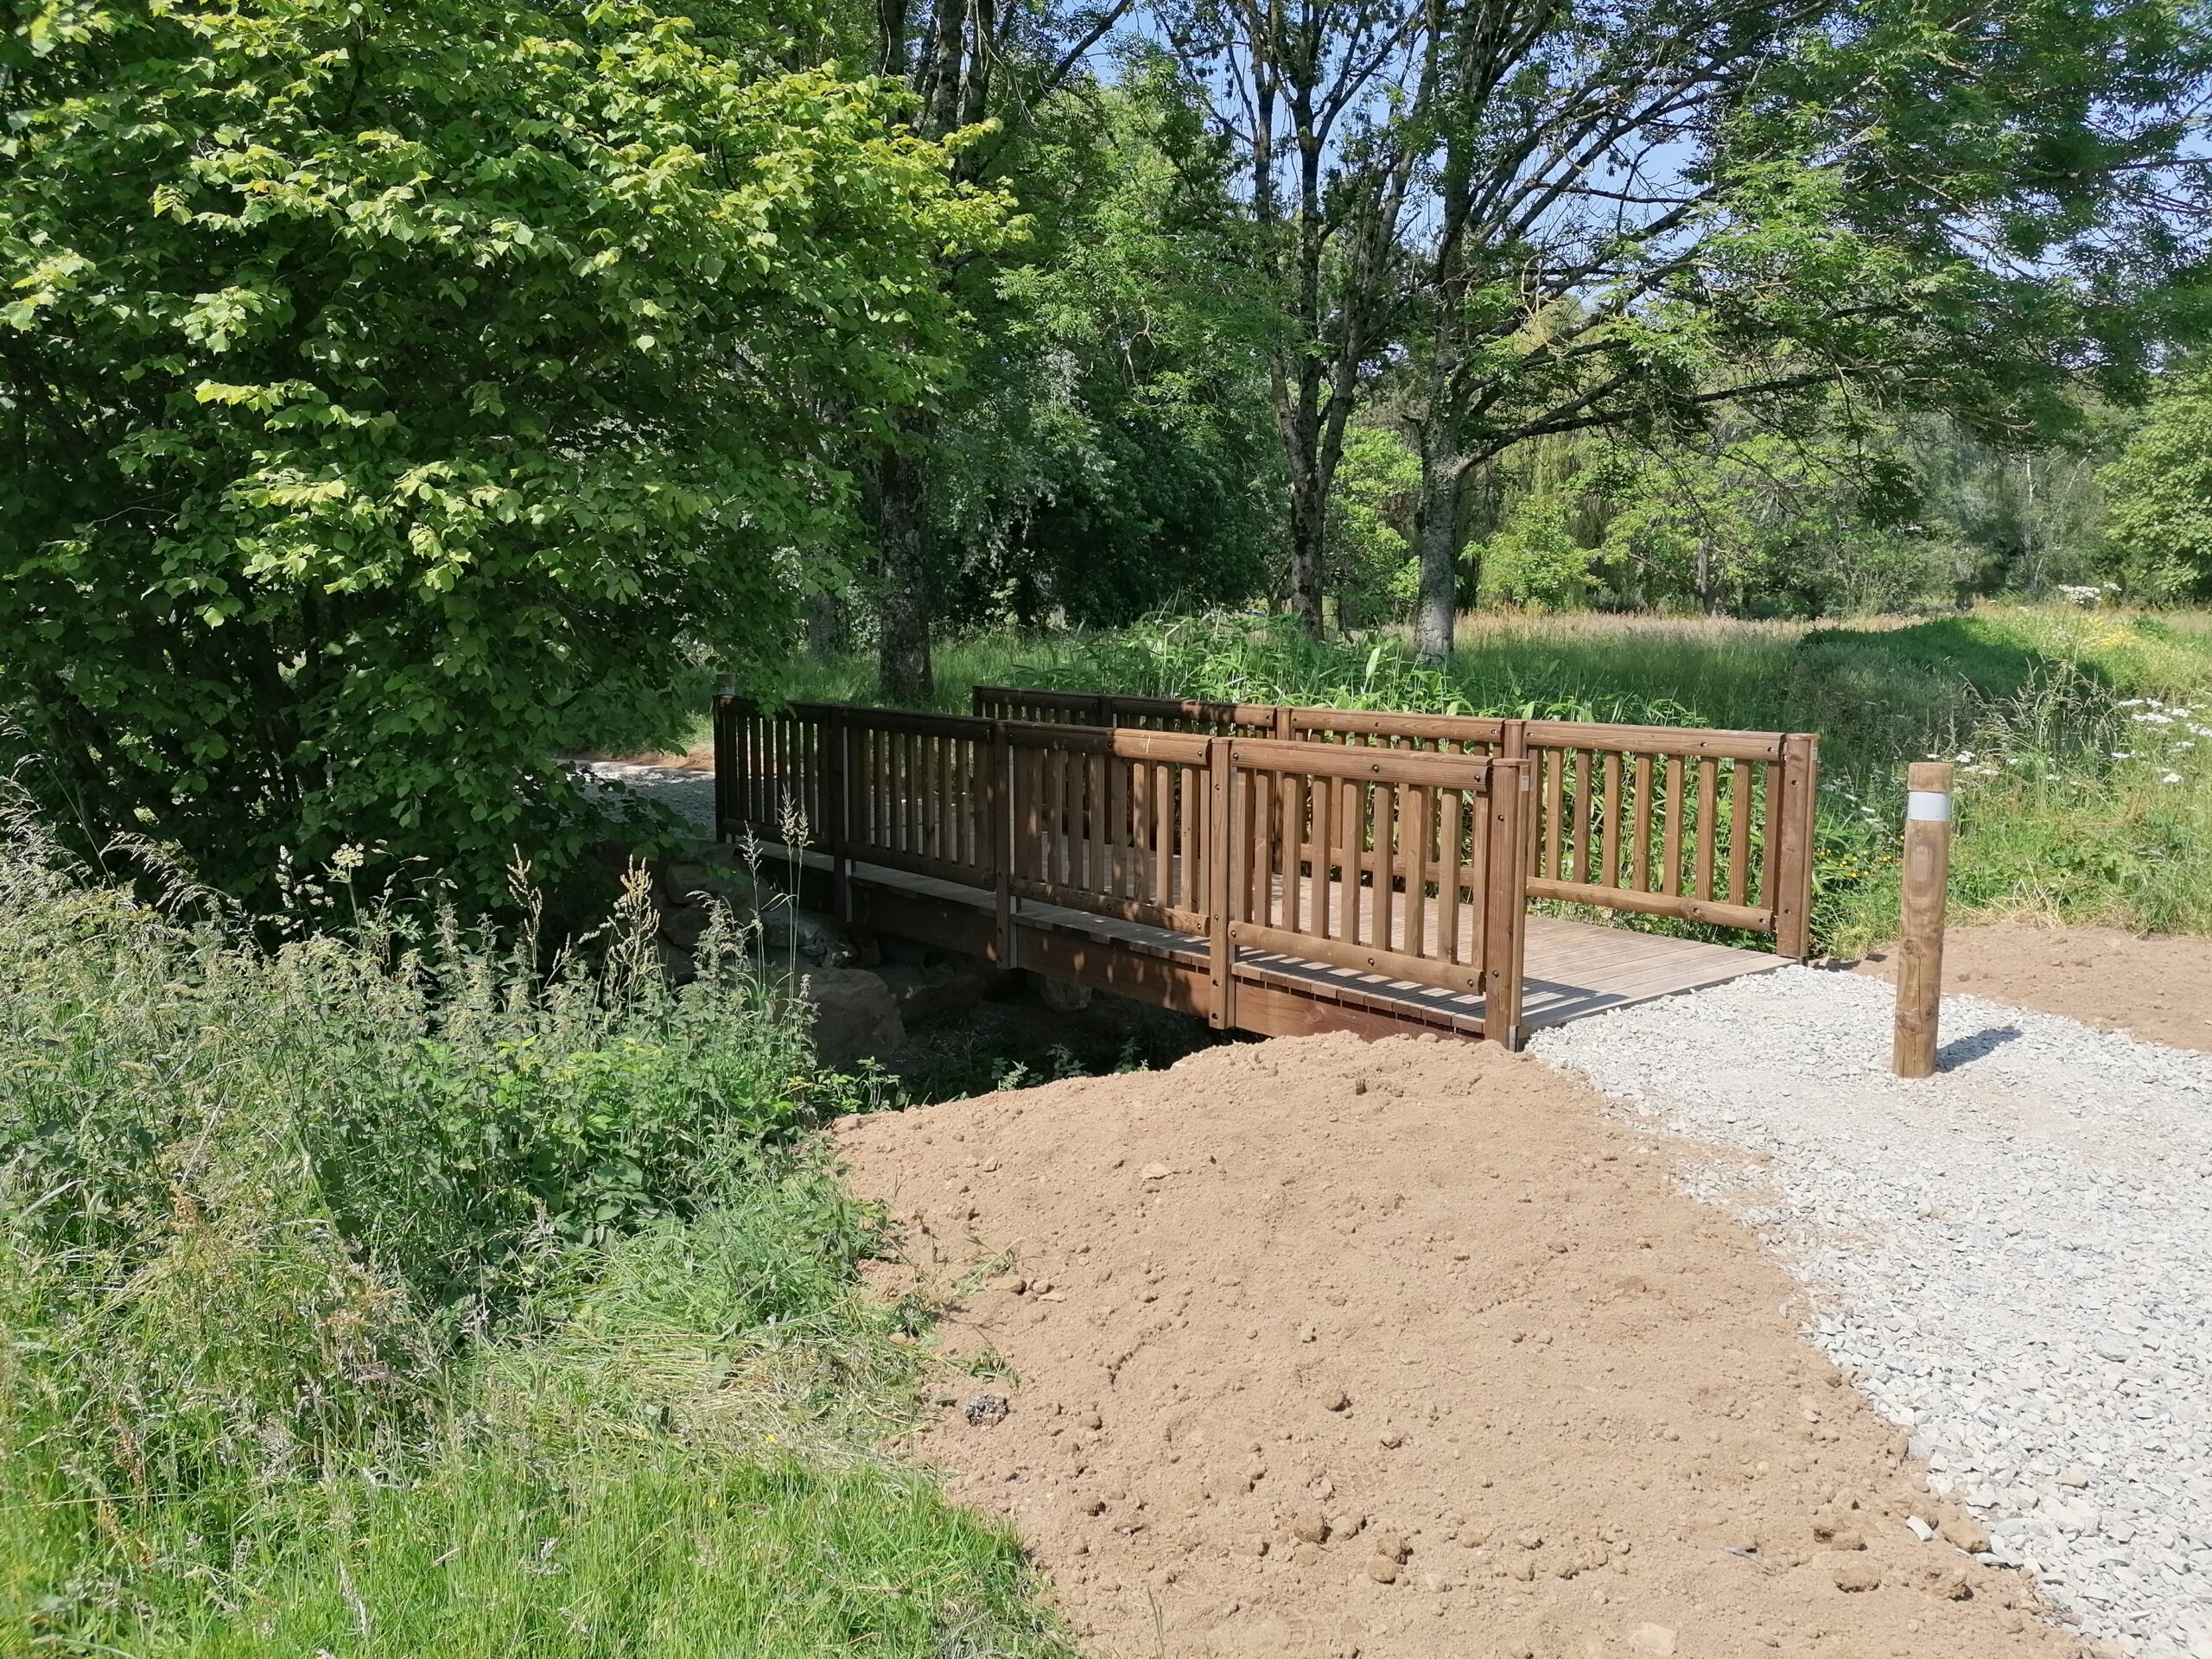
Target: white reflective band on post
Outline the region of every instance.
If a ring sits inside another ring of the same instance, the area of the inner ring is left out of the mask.
[[[1951,818],[1951,796],[1946,792],[1912,791],[1908,792],[1906,817],[1909,822],[1948,822]]]

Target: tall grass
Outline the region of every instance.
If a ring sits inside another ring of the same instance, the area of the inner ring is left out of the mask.
[[[938,653],[937,705],[964,711],[972,684],[991,683],[1333,706],[1815,732],[1824,774],[1815,865],[1815,939],[1821,948],[1855,952],[1894,931],[1903,767],[1914,759],[1963,757],[1953,899],[1964,917],[2023,915],[2164,931],[2212,931],[2212,616],[2005,607],[1930,620],[1886,619],[1827,627],[1652,617],[1463,618],[1459,647],[1446,664],[1423,665],[1397,635],[1312,642],[1280,619],[1221,615],[1158,619],[1112,632],[955,641]],[[794,664],[791,696],[869,701],[872,665],[850,658]]]
[[[697,982],[671,989],[652,964],[640,892],[594,959],[543,970],[529,941],[502,950],[443,919],[417,930],[371,915],[351,940],[314,935],[269,950],[219,920],[179,919],[70,868],[19,817],[0,838],[0,1651],[214,1655],[1014,1654],[1060,1650],[1009,1536],[958,1511],[877,1450],[884,1430],[906,1420],[918,1371],[911,1313],[865,1295],[857,1267],[877,1246],[877,1219],[844,1195],[810,1127],[843,1097],[816,1077],[794,1019],[752,978],[729,929],[710,934]]]

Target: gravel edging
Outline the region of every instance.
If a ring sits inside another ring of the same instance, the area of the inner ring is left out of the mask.
[[[1892,991],[1873,980],[1794,966],[1538,1033],[1530,1052],[1591,1081],[1639,1116],[1738,1157],[1694,1160],[1688,1185],[1758,1224],[1815,1294],[1810,1336],[1911,1439],[1935,1490],[1956,1491],[1987,1525],[1996,1562],[2023,1566],[2089,1631],[2153,1659],[2212,1659],[2212,1057],[2150,1044],[2067,1019],[1959,996],[1943,1000],[1942,1071],[1926,1081],[1899,1081],[1888,1072]]]

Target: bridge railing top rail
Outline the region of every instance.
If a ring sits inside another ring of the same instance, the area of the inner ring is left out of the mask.
[[[1057,720],[1105,726],[1141,725],[1236,732],[1353,747],[1431,750],[1530,760],[1535,800],[1522,823],[1531,896],[1605,911],[1655,915],[1771,935],[1781,954],[1802,957],[1809,949],[1818,741],[1811,734],[1202,702],[976,686],[971,704],[978,716],[1001,716],[1046,697]]]

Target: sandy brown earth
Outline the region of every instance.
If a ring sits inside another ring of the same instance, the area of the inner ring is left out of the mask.
[[[1944,984],[1946,990],[2071,1017],[2167,1045],[2212,1052],[2212,937],[2143,936],[2110,928],[1999,923],[1950,926],[1945,938]],[[1884,946],[1857,964],[1857,971],[1894,979],[1894,947]]]
[[[1479,1046],[1328,1037],[1206,1050],[1163,1072],[1086,1079],[841,1124],[857,1185],[887,1201],[905,1230],[907,1262],[887,1266],[886,1291],[923,1286],[955,1300],[942,1338],[981,1375],[949,1372],[939,1415],[912,1449],[946,1469],[957,1496],[1011,1516],[1094,1650],[1128,1656],[1625,1656],[2063,1655],[2079,1642],[2042,1619],[2030,1584],[1906,1529],[1916,1514],[1975,1544],[1971,1521],[1924,1491],[1901,1439],[1796,1332],[1797,1293],[1745,1228],[1674,1190],[1671,1145],[1609,1120],[1594,1094],[1535,1061]]]

